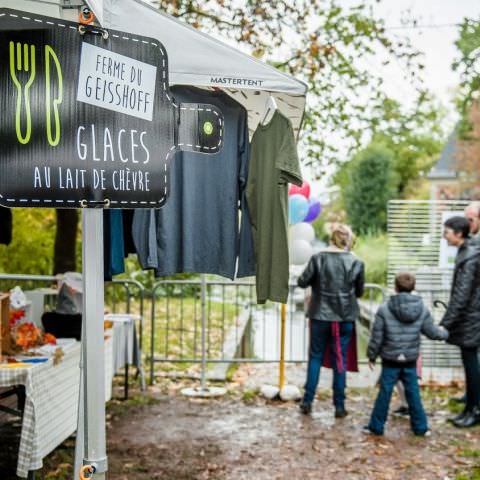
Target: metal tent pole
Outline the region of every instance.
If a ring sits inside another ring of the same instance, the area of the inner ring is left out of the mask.
[[[279,375],[279,389],[282,390],[285,385],[285,348],[286,326],[286,305],[281,303],[281,324],[280,347],[280,352]]]
[[[83,332],[85,331],[84,322],[85,317],[83,314],[82,319],[82,338],[79,369],[80,369],[78,405],[77,422],[77,427],[75,447],[74,466],[74,471],[76,475],[82,466],[84,455],[84,410],[83,399],[84,395],[83,380]]]
[[[83,271],[83,312],[84,318],[82,335],[84,408],[84,452],[83,465],[91,465],[94,469],[92,478],[99,480],[105,480],[107,467],[105,419],[105,379],[104,356],[104,282],[103,239],[103,210],[84,208],[82,222],[83,228],[82,232],[83,242],[82,249]]]
[[[182,390],[182,394],[191,397],[215,397],[224,395],[227,390],[223,387],[207,387],[206,384],[207,357],[206,346],[207,318],[206,306],[207,288],[206,275],[202,273],[201,278],[201,357],[201,379],[200,388],[186,388]]]
[[[201,276],[201,339],[201,352],[202,356],[201,363],[201,390],[204,391],[206,390],[206,277],[204,273]]]

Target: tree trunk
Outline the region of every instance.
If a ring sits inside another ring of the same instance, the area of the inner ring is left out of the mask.
[[[78,225],[78,214],[77,210],[71,209],[56,209],[57,226],[55,238],[53,275],[64,273],[68,271],[76,271],[76,248]]]

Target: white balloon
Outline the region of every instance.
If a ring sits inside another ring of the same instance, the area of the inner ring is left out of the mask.
[[[291,247],[290,258],[290,263],[294,265],[303,265],[309,260],[313,253],[313,249],[311,245],[308,241],[304,240],[293,240]]]
[[[315,233],[314,229],[310,223],[305,222],[301,222],[292,226],[292,240],[304,240],[310,243],[314,241],[315,237]]]

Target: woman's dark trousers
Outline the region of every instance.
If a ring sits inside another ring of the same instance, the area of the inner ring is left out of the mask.
[[[466,390],[466,411],[472,412],[475,407],[480,407],[480,371],[477,348],[478,347],[472,348],[461,347],[462,360],[465,372]]]
[[[348,345],[351,338],[354,326],[354,322],[339,322],[339,343],[332,332],[332,322],[310,319],[310,341],[309,358],[307,372],[307,377],[303,402],[308,405],[313,401],[318,383],[321,368],[327,343],[329,342],[331,354],[331,362],[333,366],[333,402],[336,409],[341,410],[345,409],[346,365],[346,360]],[[338,343],[340,344],[341,356],[341,361],[342,365],[338,365],[337,348]]]

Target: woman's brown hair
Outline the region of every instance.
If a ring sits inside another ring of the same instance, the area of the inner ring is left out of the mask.
[[[347,225],[341,224],[336,224],[333,228],[330,239],[331,243],[338,248],[344,250],[350,250],[352,246],[353,242],[353,234],[351,230]]]

